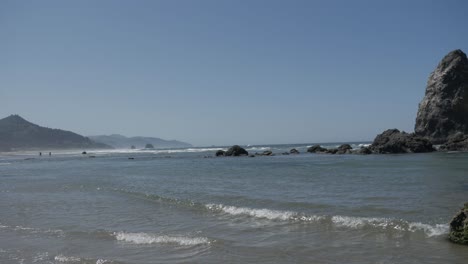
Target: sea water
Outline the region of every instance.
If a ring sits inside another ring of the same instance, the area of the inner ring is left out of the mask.
[[[35,153],[8,153],[0,156],[0,263],[272,263],[467,263],[468,247],[450,243],[447,238],[449,220],[468,199],[468,153],[439,153],[392,155],[334,155],[306,153],[307,144],[297,145],[250,146],[246,149],[251,153],[272,150],[276,156],[239,157],[214,157],[215,151],[224,147],[159,150],[131,150],[89,151],[85,156],[79,151],[63,151],[40,157]],[[300,155],[280,155],[293,147],[301,151]]]

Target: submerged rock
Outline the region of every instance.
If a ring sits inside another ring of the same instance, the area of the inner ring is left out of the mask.
[[[231,147],[225,152],[225,156],[247,156],[249,155],[247,151],[243,148],[237,145],[235,145]]]
[[[214,155],[219,156],[225,156],[225,151],[221,150],[216,151],[216,154]]]
[[[435,144],[440,144],[445,143],[448,137],[458,132],[468,135],[468,60],[466,54],[459,50],[454,50],[445,56],[434,71],[429,77],[424,98],[420,103],[417,115],[415,127],[415,134],[429,138]]]
[[[300,154],[300,153],[297,149],[293,148],[294,149],[291,149],[289,153],[292,154]]]
[[[454,216],[450,223],[450,229],[449,238],[451,241],[456,243],[468,245],[468,203],[465,203],[463,208]]]
[[[401,132],[397,129],[389,129],[378,135],[370,147],[370,149],[374,152],[382,154],[401,153],[417,153],[430,152],[434,151],[434,149],[431,142],[425,138],[414,134],[410,134],[405,132]]]
[[[327,151],[327,149],[322,147],[319,145],[315,145],[310,147],[307,149],[307,152],[314,153],[318,153],[322,152],[322,153]]]

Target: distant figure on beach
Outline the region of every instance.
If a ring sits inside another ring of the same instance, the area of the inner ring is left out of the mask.
[[[39,152],[39,156],[42,156],[42,152]]]
[[[49,156],[51,156],[51,152],[49,152]]]

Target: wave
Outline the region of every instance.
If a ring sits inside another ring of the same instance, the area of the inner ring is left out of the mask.
[[[54,257],[54,260],[60,262],[80,262],[81,260],[81,258],[77,257],[70,256],[58,255]]]
[[[340,228],[360,229],[371,228],[375,228],[387,230],[406,232],[422,232],[428,237],[441,236],[449,233],[449,224],[439,224],[433,225],[416,222],[410,222],[400,219],[384,218],[362,217],[344,216],[338,215],[334,216],[318,215],[308,215],[290,211],[286,211],[265,209],[258,209],[243,207],[228,206],[220,204],[205,204],[206,208],[214,212],[223,213],[235,216],[245,216],[262,219],[282,221],[305,222],[313,222],[331,225]]]
[[[60,254],[54,257],[54,261],[62,263],[81,263],[84,261],[85,263],[94,262],[97,264],[102,264],[111,263],[115,263],[112,261],[104,259],[100,259],[94,260],[71,256],[65,256]]]
[[[0,224],[0,229],[5,229],[18,232],[21,232],[33,234],[45,234],[58,236],[62,236],[64,235],[64,231],[63,230],[55,229],[44,229],[28,227],[20,226],[21,225],[13,226],[5,225],[1,223]]]
[[[113,234],[117,240],[136,244],[177,244],[181,246],[193,246],[205,244],[209,244],[212,242],[208,238],[204,237],[194,237],[178,236],[156,235],[144,233],[131,233],[117,232]]]

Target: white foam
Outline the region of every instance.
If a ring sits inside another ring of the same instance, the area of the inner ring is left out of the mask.
[[[166,243],[177,244],[183,246],[192,246],[204,244],[210,244],[209,238],[203,237],[192,237],[178,236],[156,235],[144,233],[134,233],[116,232],[114,234],[117,240],[137,244],[168,244]]]
[[[81,260],[81,258],[77,257],[70,256],[58,255],[54,257],[54,260],[60,262],[80,262]]]
[[[262,151],[271,150],[271,148],[269,147],[250,147],[245,150],[250,151]]]
[[[413,223],[409,223],[409,230],[415,232],[413,231],[422,230],[428,237],[439,236],[444,235],[449,233],[449,229],[450,229],[448,224],[440,224],[432,225],[424,224],[419,222],[415,222]]]
[[[282,211],[266,209],[255,209],[244,207],[227,206],[220,204],[207,204],[206,207],[210,210],[217,211],[221,211],[228,214],[233,215],[247,215],[253,217],[260,218],[264,218],[272,220],[290,220],[296,213],[289,211]]]
[[[96,264],[100,264],[111,263],[111,261],[103,259],[98,259],[96,262]]]
[[[361,228],[366,226],[370,226],[375,227],[386,229],[391,229],[399,231],[403,231],[416,232],[420,231],[424,232],[426,236],[431,237],[443,235],[448,234],[449,230],[448,224],[439,224],[433,225],[425,224],[418,222],[409,222],[402,220],[398,220],[387,218],[374,218],[360,217],[338,216],[333,216],[331,219],[334,224],[338,226],[346,227],[351,228]]]
[[[360,217],[338,216],[333,216],[331,219],[334,224],[338,226],[343,226],[353,228],[359,228],[368,225],[378,227],[387,227],[390,223],[391,225],[391,219],[381,218],[374,218]]]

